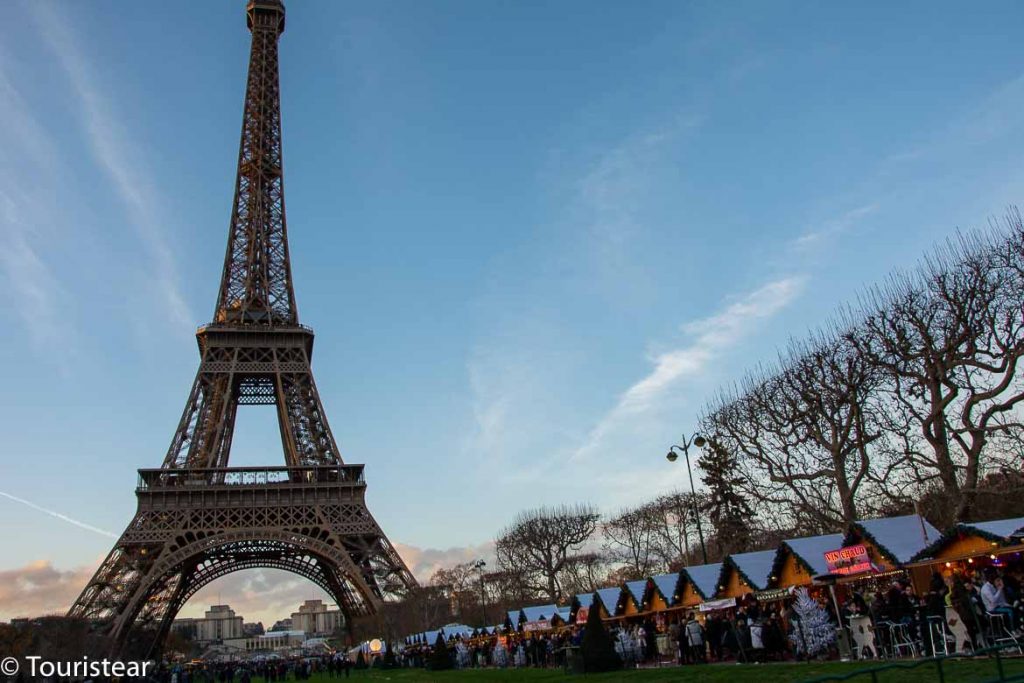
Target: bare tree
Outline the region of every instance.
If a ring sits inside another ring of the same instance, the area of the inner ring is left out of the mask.
[[[566,597],[583,593],[592,593],[600,587],[603,576],[607,571],[608,559],[601,553],[585,552],[567,557],[560,579],[560,583]]]
[[[457,564],[449,568],[439,568],[430,579],[430,584],[444,590],[451,604],[451,614],[466,617],[471,614],[479,612],[481,597],[481,568],[474,562],[466,562]]]
[[[496,540],[496,551],[499,567],[504,570],[517,572],[522,578],[524,588],[537,593],[552,601],[558,601],[563,592],[560,582],[560,574],[564,569],[569,556],[574,554],[594,535],[600,515],[594,508],[588,505],[576,505],[525,511],[516,516],[511,525],[504,529]]]
[[[649,574],[652,565],[656,560],[654,556],[655,523],[656,519],[653,507],[649,505],[642,505],[638,507],[625,509],[609,519],[602,526],[604,548],[610,559],[620,562],[627,567],[632,579],[640,578]]]
[[[1022,428],[1013,410],[1024,398],[1024,388],[1015,370],[1024,351],[1024,318],[1021,314],[1021,284],[1014,249],[1015,232],[1006,240],[964,238],[927,262],[916,277],[894,277],[886,287],[872,292],[872,309],[858,333],[850,336],[862,354],[884,373],[886,393],[893,418],[889,431],[897,446],[890,454],[894,469],[909,475],[919,488],[939,482],[950,503],[951,519],[961,520],[970,515],[985,466],[984,451],[991,438],[1002,431]]]
[[[711,526],[705,510],[708,502],[705,495],[677,490],[660,496],[649,504],[653,528],[653,553],[663,567],[670,570],[691,564],[691,542],[696,549],[698,541],[697,528],[699,515],[702,527],[710,530]]]

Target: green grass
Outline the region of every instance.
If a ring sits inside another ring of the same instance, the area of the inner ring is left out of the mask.
[[[541,681],[578,681],[582,683],[609,681],[619,681],[643,683],[652,682],[685,681],[744,683],[775,683],[801,681],[824,675],[845,674],[871,667],[870,663],[825,662],[821,663],[789,663],[753,665],[715,664],[710,665],[633,670],[583,676],[568,676],[560,670],[542,669],[472,670],[433,672],[415,669],[404,669],[388,671],[354,671],[348,680],[352,683],[386,681],[398,683],[455,683]],[[995,660],[945,661],[946,683],[974,683],[997,678]],[[908,670],[902,669],[884,672],[878,675],[878,683],[924,683],[938,680],[935,665],[931,664]],[[1024,659],[1003,659],[1005,673],[1024,677]],[[325,674],[312,677],[311,683],[344,683],[344,677],[332,679]],[[850,679],[854,683],[870,683],[870,677],[866,675]]]

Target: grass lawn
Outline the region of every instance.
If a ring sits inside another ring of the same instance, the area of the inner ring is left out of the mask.
[[[824,663],[743,665],[723,664],[634,670],[584,676],[568,676],[559,670],[545,669],[470,670],[437,672],[409,669],[386,671],[354,671],[348,680],[352,683],[386,681],[415,683],[422,682],[454,683],[540,681],[623,681],[640,683],[670,681],[708,681],[766,683],[801,681],[818,676],[832,674],[844,674],[867,668],[864,663]],[[965,683],[997,679],[995,660],[948,661],[943,664],[947,683]],[[881,683],[909,683],[938,681],[938,676],[934,665],[926,665],[915,669],[901,669],[880,673],[877,680]],[[1014,674],[1024,677],[1024,659],[1004,660],[1004,670],[1007,675]],[[344,677],[332,679],[325,674],[311,678],[311,683],[343,683]],[[867,683],[871,681],[870,676],[864,675],[850,680],[854,683]]]

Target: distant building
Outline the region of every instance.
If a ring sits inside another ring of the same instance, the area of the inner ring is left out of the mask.
[[[275,622],[268,632],[274,632],[287,631],[292,630],[292,621],[289,617]]]
[[[311,636],[323,636],[332,634],[345,623],[341,610],[336,608],[331,609],[320,599],[315,600],[306,600],[291,616],[292,629],[303,631]]]
[[[246,637],[254,637],[265,634],[265,630],[262,622],[258,622],[254,623],[243,623],[243,635]]]
[[[203,618],[195,619],[195,641],[204,643],[224,641],[243,637],[243,617],[239,616],[227,605],[214,605],[205,613]]]
[[[300,648],[307,639],[304,631],[292,630],[279,631],[273,630],[259,636],[226,640],[222,643],[227,649],[250,652],[269,652],[290,650]]]

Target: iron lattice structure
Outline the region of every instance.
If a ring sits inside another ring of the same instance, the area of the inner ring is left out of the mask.
[[[89,620],[107,634],[114,650],[123,649],[132,635],[145,634],[150,652],[158,651],[177,612],[194,593],[212,580],[242,569],[261,567],[285,569],[313,581],[333,597],[348,618],[375,613],[385,599],[400,597],[416,582],[366,507],[363,465],[344,465],[324,412],[310,368],[314,333],[299,323],[290,268],[284,202],[277,42],[285,24],[285,8],[279,0],[251,0],[245,13],[252,38],[236,184],[225,262],[213,322],[196,331],[201,361],[188,401],[161,468],[139,470],[137,514],[68,613]],[[286,466],[230,469],[228,462],[238,405],[267,404],[276,406]]]

